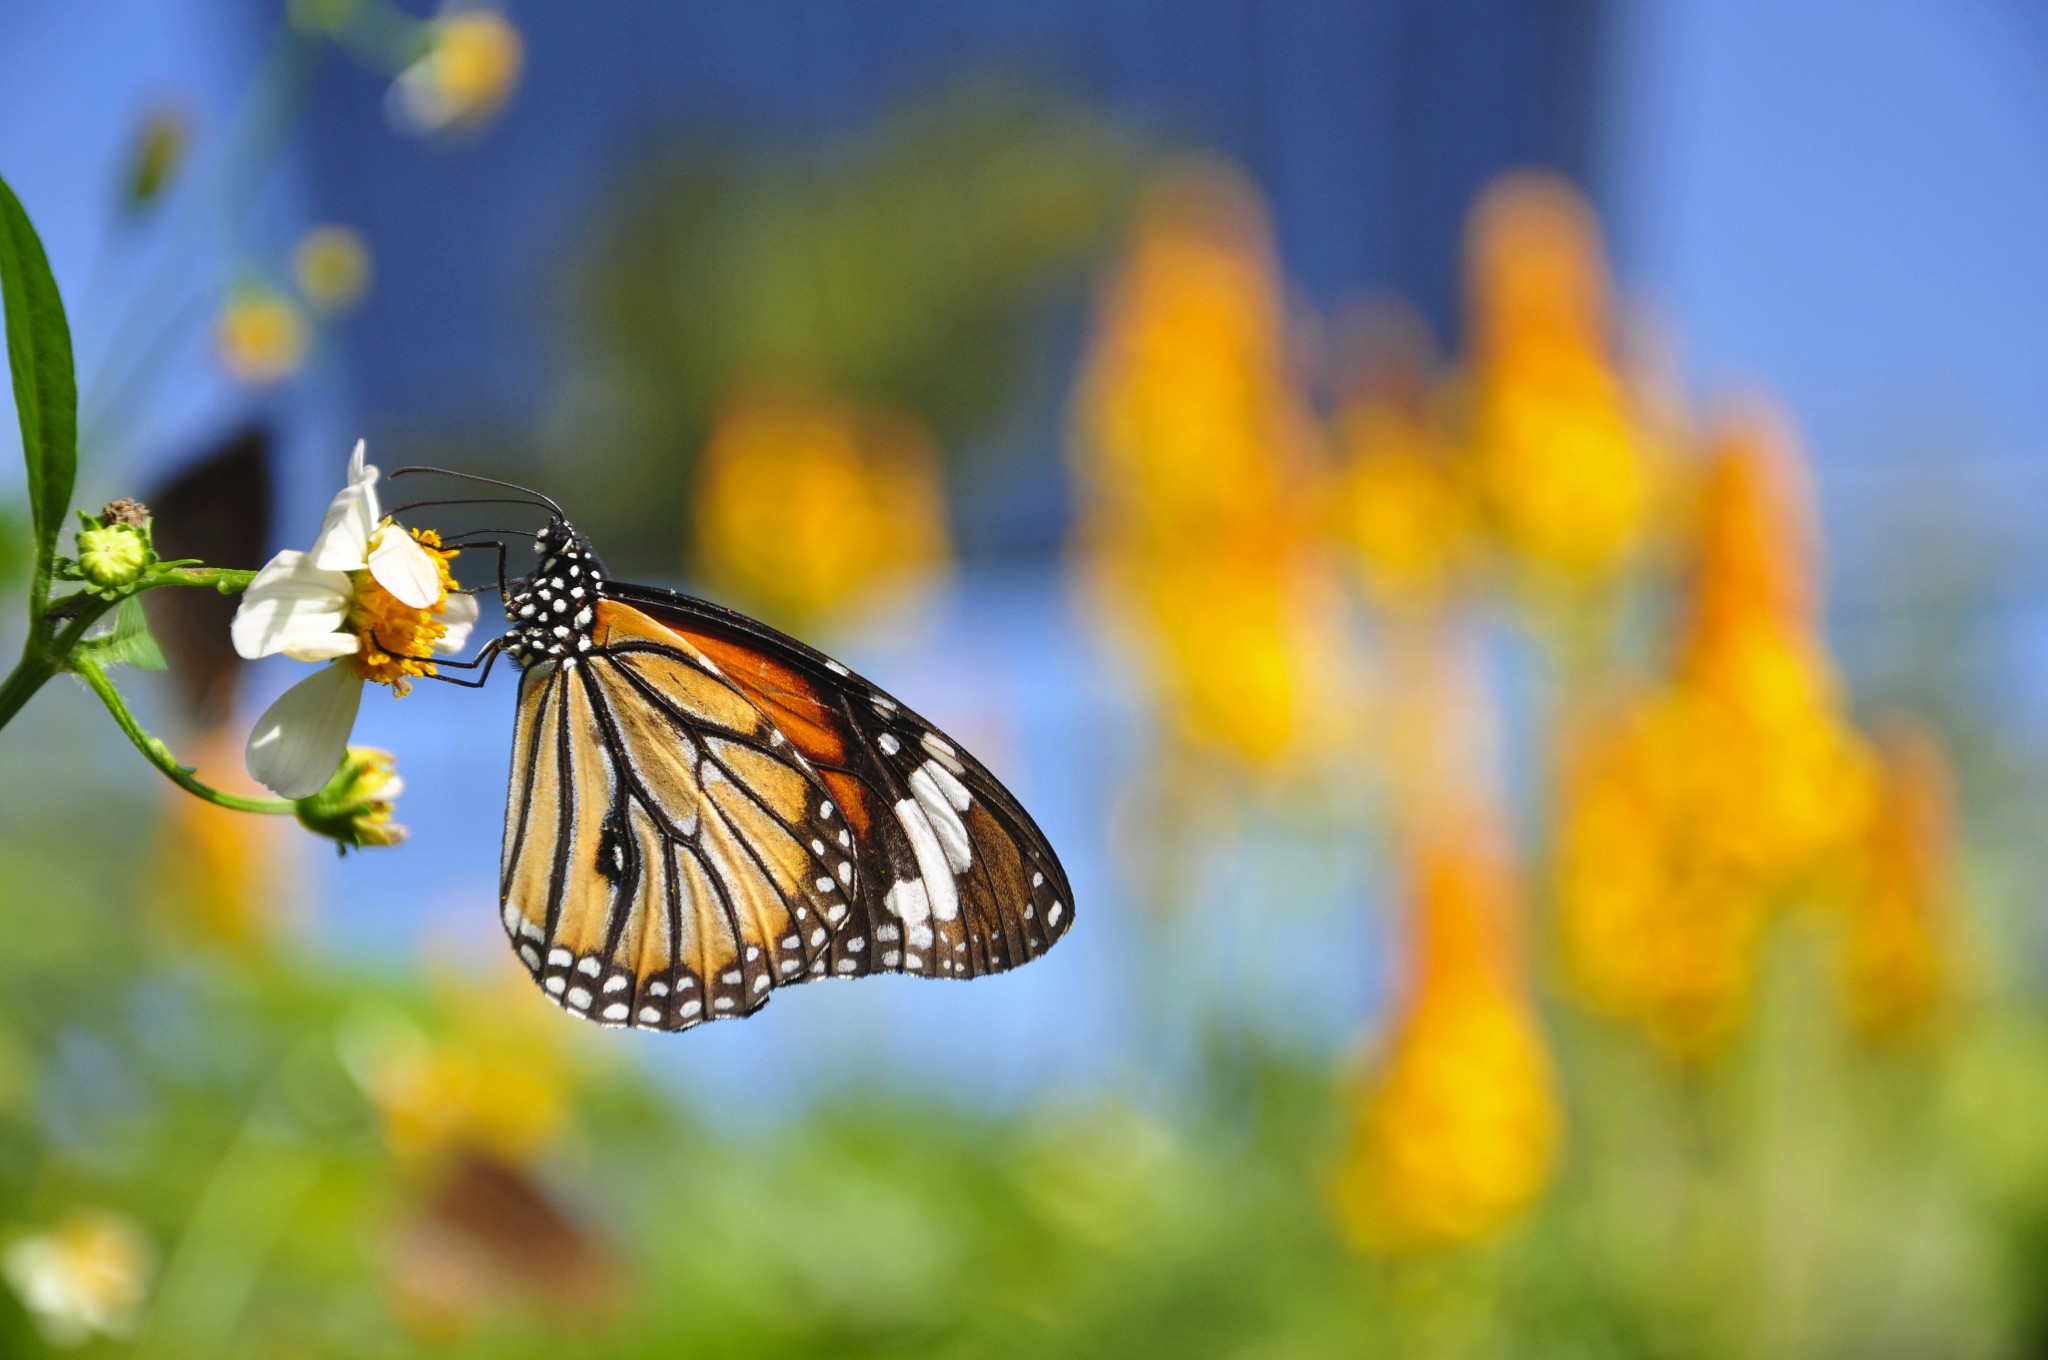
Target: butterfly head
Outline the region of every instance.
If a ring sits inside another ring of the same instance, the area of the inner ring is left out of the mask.
[[[537,561],[532,572],[505,583],[503,602],[510,627],[505,649],[522,667],[576,656],[591,649],[596,603],[601,598],[605,579],[603,569],[587,538],[566,521],[557,518],[536,535],[533,546]]]

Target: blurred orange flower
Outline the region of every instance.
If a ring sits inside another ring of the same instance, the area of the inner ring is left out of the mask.
[[[1727,1042],[1747,1009],[1760,944],[1774,908],[1802,896],[1833,896],[1846,888],[1875,797],[1870,758],[1852,727],[1819,631],[1813,533],[1792,443],[1777,423],[1754,411],[1723,422],[1704,473],[1694,529],[1688,610],[1672,676],[1662,690],[1626,696],[1604,708],[1587,701],[1565,723],[1556,859],[1561,942],[1571,976],[1595,1007],[1642,1023],[1669,1051],[1686,1058],[1706,1057]]]
[[[933,583],[946,570],[950,555],[942,477],[933,436],[910,412],[846,400],[791,385],[742,390],[729,400],[718,418],[698,470],[691,508],[700,568],[739,601],[792,626],[808,626],[880,605]]]
[[[1597,222],[1578,190],[1554,176],[1526,173],[1503,177],[1486,190],[1470,217],[1466,269],[1472,352],[1463,392],[1475,473],[1502,547],[1539,584],[1585,589],[1609,584],[1637,555],[1650,528],[1654,473],[1611,351],[1610,290]]]
[[[1471,1244],[1494,1236],[1531,1205],[1550,1183],[1564,1128],[1555,1075],[1536,1012],[1524,989],[1514,922],[1516,891],[1506,854],[1482,825],[1434,828],[1412,849],[1413,975],[1385,1057],[1354,1098],[1354,1139],[1334,1185],[1336,1207],[1345,1232],[1359,1249],[1398,1254]]]
[[[1434,631],[1409,634],[1388,678],[1393,835],[1406,863],[1409,953],[1405,986],[1385,1053],[1353,1093],[1354,1137],[1335,1184],[1335,1206],[1349,1238],[1363,1250],[1400,1254],[1477,1242],[1498,1233],[1541,1194],[1551,1177],[1564,1126],[1551,1059],[1524,975],[1521,893],[1498,805],[1499,718],[1475,639]]]
[[[228,810],[176,789],[168,799],[150,867],[151,890],[146,899],[158,906],[168,927],[181,939],[201,939],[247,952],[269,944],[285,924],[288,821]],[[241,735],[223,728],[202,735],[190,750],[197,768],[209,783],[228,792],[252,795],[265,793],[243,770]]]
[[[1372,308],[1354,324],[1362,334],[1359,368],[1336,412],[1333,433],[1341,470],[1335,490],[1336,536],[1347,546],[1370,603],[1396,616],[1439,611],[1467,584],[1478,564],[1477,514],[1471,478],[1437,408],[1427,333],[1419,318],[1385,305]]]
[[[1921,724],[1899,718],[1881,733],[1882,791],[1867,851],[1865,884],[1849,904],[1843,943],[1842,964],[1850,1018],[1858,1034],[1874,1043],[1895,1042],[1922,1035],[1955,993],[1953,925],[1954,791],[1949,761],[1938,738]]]
[[[1115,636],[1135,652],[1181,740],[1259,765],[1278,764],[1331,715],[1329,675],[1339,599],[1315,531],[1318,427],[1294,372],[1284,291],[1256,191],[1229,169],[1202,164],[1177,168],[1153,186],[1140,209],[1123,259],[1103,298],[1100,322],[1077,394],[1072,459],[1078,490],[1076,549],[1082,571]]]

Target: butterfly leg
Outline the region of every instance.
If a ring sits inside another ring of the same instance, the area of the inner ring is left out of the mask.
[[[456,535],[445,541],[447,546],[465,549],[494,550],[496,562],[494,584],[473,586],[460,589],[457,593],[475,594],[494,589],[502,595],[506,588],[506,560],[507,544],[502,540],[488,540],[472,543],[462,543],[463,535]],[[504,532],[488,530],[484,532]]]
[[[502,649],[504,642],[502,638],[492,639],[474,659],[467,661],[454,661],[439,657],[421,657],[391,651],[373,634],[380,648],[397,659],[430,662],[438,669],[436,674],[426,677],[462,687],[481,688],[487,682],[490,671]],[[474,679],[457,679],[438,674],[439,668],[473,670],[482,667],[482,672]]]

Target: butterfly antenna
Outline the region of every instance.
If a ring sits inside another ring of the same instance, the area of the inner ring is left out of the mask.
[[[563,509],[551,498],[542,493],[515,483],[480,475],[426,465],[411,465],[394,470],[387,475],[393,479],[415,473],[429,473],[516,491],[551,510],[558,519],[566,519]]]
[[[393,508],[388,513],[395,516],[414,509],[444,506],[491,504],[512,504],[551,509],[558,520],[563,518],[561,511],[551,501],[533,500],[511,497],[462,497],[458,498],[438,498],[412,501]],[[501,531],[506,532],[524,532],[520,531]]]

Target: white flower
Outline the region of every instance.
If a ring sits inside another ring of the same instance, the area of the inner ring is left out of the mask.
[[[16,1240],[0,1258],[0,1268],[51,1344],[62,1347],[82,1346],[95,1333],[116,1337],[132,1336],[153,1269],[153,1255],[139,1228],[128,1218],[105,1212],[73,1211],[48,1232]]]
[[[328,664],[287,691],[256,721],[245,756],[252,775],[282,797],[303,798],[323,788],[342,763],[365,681],[385,683],[404,694],[408,677],[432,674],[431,653],[454,653],[464,647],[478,612],[473,597],[450,593],[444,554],[429,550],[439,541],[425,535],[426,544],[382,517],[375,488],[380,472],[365,461],[365,445],[359,440],[349,464],[348,483],[334,498],[309,552],[281,551],[262,569],[244,594],[232,625],[232,640],[241,657],[254,659],[280,653],[295,660]]]

